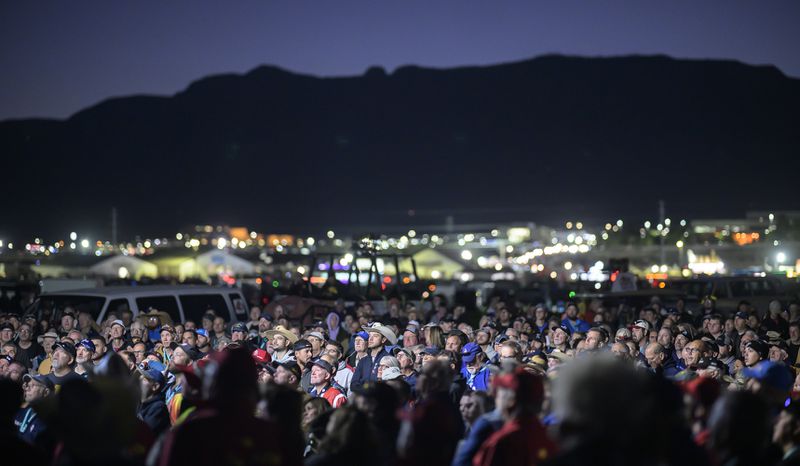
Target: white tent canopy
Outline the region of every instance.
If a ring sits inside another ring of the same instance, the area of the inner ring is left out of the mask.
[[[257,273],[257,269],[254,263],[220,250],[218,251],[209,251],[199,255],[195,259],[198,268],[210,276],[225,273],[236,276],[247,275],[251,275]]]
[[[116,255],[103,260],[88,268],[91,274],[109,277],[122,278],[133,278],[138,279],[144,276],[155,277],[159,274],[156,265],[141,259],[132,256]]]

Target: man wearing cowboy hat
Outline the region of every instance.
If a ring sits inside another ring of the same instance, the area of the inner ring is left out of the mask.
[[[272,349],[272,361],[278,363],[283,363],[294,359],[294,354],[290,346],[297,342],[298,338],[295,334],[281,325],[277,325],[274,329],[266,331],[264,335],[268,342],[269,347]]]
[[[367,352],[367,356],[363,358],[359,361],[351,382],[351,390],[355,391],[359,389],[368,381],[377,381],[378,362],[385,356],[391,355],[386,348],[387,343],[393,346],[397,344],[397,337],[390,328],[379,323],[374,323],[373,325],[361,327],[368,333]]]

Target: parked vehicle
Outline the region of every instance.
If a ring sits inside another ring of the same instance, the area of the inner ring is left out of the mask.
[[[109,312],[131,310],[135,318],[139,313],[146,313],[151,308],[167,313],[174,322],[183,322],[191,320],[199,324],[202,317],[208,310],[212,310],[227,321],[236,322],[247,317],[247,305],[243,295],[239,289],[191,285],[156,285],[135,287],[119,286],[68,291],[42,294],[27,312],[35,314],[39,319],[48,317],[58,319],[66,307],[73,307],[77,312],[88,311],[97,322],[103,322]]]
[[[746,300],[761,313],[765,313],[771,300],[779,300],[784,306],[796,299],[796,295],[792,294],[780,279],[773,277],[719,276],[681,280],[669,280],[665,282],[668,289],[676,289],[686,292],[689,298],[700,300],[707,295],[716,298],[715,307],[719,310],[725,312],[734,311],[741,300]]]

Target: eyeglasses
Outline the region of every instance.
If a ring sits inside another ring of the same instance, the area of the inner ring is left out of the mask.
[[[695,348],[689,347],[684,347],[684,351],[688,353],[696,353],[700,351],[700,350]]]

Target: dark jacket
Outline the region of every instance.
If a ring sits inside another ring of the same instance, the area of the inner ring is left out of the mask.
[[[356,367],[352,378],[350,388],[352,392],[360,389],[366,382],[378,380],[377,376],[378,362],[385,356],[391,355],[383,347],[374,359],[369,354],[361,359]]]
[[[666,378],[671,379],[675,377],[679,373],[681,369],[680,369],[672,358],[666,358],[664,361],[660,371],[662,375]]]
[[[170,423],[169,414],[163,396],[158,395],[150,398],[142,403],[136,416],[147,424],[156,436],[169,429]]]

